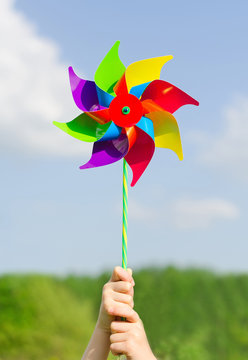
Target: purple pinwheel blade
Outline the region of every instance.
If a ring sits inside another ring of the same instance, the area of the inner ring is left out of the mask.
[[[83,111],[91,111],[100,110],[106,108],[99,104],[99,101],[97,93],[96,86],[95,82],[79,78],[75,73],[72,67],[69,67],[69,76],[72,94],[75,102],[79,109]]]
[[[91,159],[85,164],[79,167],[80,169],[84,169],[98,167],[111,164],[121,159],[128,153],[129,147],[129,143],[128,139],[126,135],[122,133],[117,139],[104,141],[99,141],[94,143]]]

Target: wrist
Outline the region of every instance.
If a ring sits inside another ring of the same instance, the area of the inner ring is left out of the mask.
[[[151,348],[150,351],[150,356],[146,359],[149,360],[157,360],[152,352]]]
[[[134,358],[132,359],[139,360],[157,360],[153,354],[152,353],[148,355],[146,351],[146,353],[141,355],[140,353],[139,356],[132,357]]]
[[[150,359],[151,360],[156,360],[158,359],[154,356],[153,352]]]
[[[99,317],[96,324],[95,329],[100,332],[107,334],[110,336],[111,334],[110,325],[108,326],[104,320],[103,322],[100,316]]]
[[[140,355],[139,358],[141,360],[157,360],[152,351],[149,345],[148,344],[148,348],[146,348],[146,349],[140,358]],[[136,359],[138,360],[138,358]]]

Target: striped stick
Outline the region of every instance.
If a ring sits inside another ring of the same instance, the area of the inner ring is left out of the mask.
[[[128,167],[127,163],[125,159],[123,159],[123,214],[122,235],[122,267],[127,270],[127,238],[128,218]]]
[[[122,234],[122,267],[127,270],[127,238],[128,218],[128,167],[127,163],[125,159],[123,159],[123,213]],[[126,360],[126,356],[124,355],[120,355],[119,357],[118,355],[118,360]],[[121,319],[125,321],[125,317]]]

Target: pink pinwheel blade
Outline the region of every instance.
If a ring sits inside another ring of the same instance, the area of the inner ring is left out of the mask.
[[[80,169],[84,169],[98,167],[111,164],[123,158],[127,154],[129,147],[129,143],[126,134],[122,133],[117,139],[104,141],[99,141],[94,143],[92,155],[91,159],[85,164],[79,167]]]
[[[83,111],[92,111],[104,109],[104,107],[99,104],[99,101],[97,93],[96,84],[92,81],[82,79],[77,76],[74,71],[72,67],[69,67],[69,76],[72,94],[75,102],[79,109]]]
[[[131,168],[133,173],[133,177],[132,181],[131,186],[134,186],[144,172],[152,158],[155,149],[155,145],[154,141],[146,132],[139,128],[140,127],[135,126],[137,138],[131,149],[125,157],[125,159]]]
[[[162,80],[153,80],[147,87],[141,97],[141,101],[147,100],[151,100],[164,109],[172,114],[183,105],[190,104],[198,106],[199,102],[194,99],[190,96],[175,86],[169,83]]]

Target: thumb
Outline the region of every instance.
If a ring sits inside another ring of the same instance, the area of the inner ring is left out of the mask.
[[[129,273],[132,278],[132,283],[134,286],[135,284],[133,277],[132,277],[133,271],[131,268],[127,268],[127,272]]]
[[[127,268],[128,273],[132,276],[133,271],[132,270],[131,268]]]

